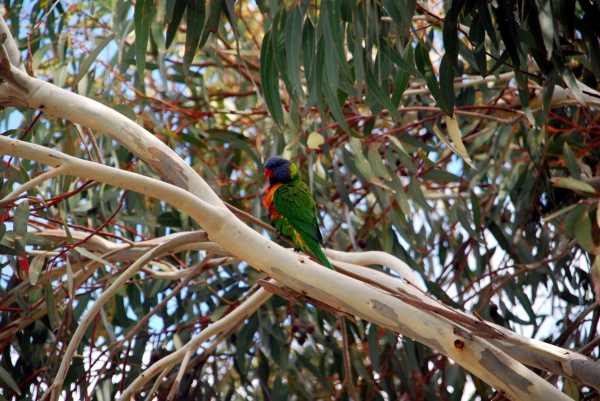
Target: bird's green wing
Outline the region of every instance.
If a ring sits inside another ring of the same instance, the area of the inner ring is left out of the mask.
[[[301,182],[290,185],[283,185],[278,188],[274,196],[273,203],[276,211],[287,218],[292,224],[304,234],[315,240],[320,244],[322,243],[322,237],[318,226],[317,213],[317,205],[307,185]]]

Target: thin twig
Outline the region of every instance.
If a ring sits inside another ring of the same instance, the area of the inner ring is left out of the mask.
[[[343,353],[345,372],[346,376],[344,382],[348,386],[349,392],[352,396],[355,401],[359,401],[354,385],[352,377],[351,368],[351,363],[349,350],[348,348],[347,333],[345,317],[342,316],[340,319],[341,323],[341,330],[343,345],[342,349]]]

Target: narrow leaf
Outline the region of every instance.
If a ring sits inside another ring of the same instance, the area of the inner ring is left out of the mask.
[[[434,73],[431,61],[429,57],[429,53],[424,44],[420,43],[416,46],[415,59],[418,69],[423,76],[432,95],[444,113],[449,116],[453,114],[452,110],[444,103],[442,94],[437,81],[435,73]]]
[[[398,68],[395,79],[394,87],[392,95],[391,101],[395,108],[399,107],[402,96],[406,89],[409,82],[411,76],[410,72],[404,69]],[[409,44],[407,51],[406,59],[407,63],[412,65],[414,61],[414,55],[412,47]]]
[[[17,287],[14,296],[15,301],[20,308],[22,309],[24,314],[28,316],[31,312],[31,309],[29,305],[23,298],[20,292],[20,287]]]
[[[21,392],[17,384],[12,377],[9,372],[5,370],[1,365],[0,368],[0,377],[4,383],[5,383],[14,391],[19,395],[21,395]]]
[[[452,117],[454,109],[454,102],[455,98],[454,89],[454,70],[452,66],[449,58],[446,53],[442,58],[440,66],[439,78],[441,91],[444,103],[449,111],[450,109],[452,114],[448,115]]]
[[[570,174],[572,178],[579,179],[581,174],[580,175],[580,170],[575,156],[567,142],[565,140],[563,147],[563,153],[565,158],[565,162]]]
[[[342,36],[340,24],[341,22],[341,0],[329,0],[324,3],[326,11],[326,18],[322,19],[324,26],[326,35],[329,34],[335,50],[339,64],[346,75],[350,75],[350,69],[346,58],[346,54],[343,46],[344,40]]]
[[[136,39],[135,42],[136,64],[138,76],[142,77],[145,69],[146,59],[146,54],[150,29],[150,26],[154,4],[153,0],[138,0],[135,5],[134,12],[134,18]]]
[[[96,59],[101,51],[105,48],[108,43],[112,41],[115,35],[111,34],[102,40],[90,53],[80,64],[78,73],[73,83],[73,88],[75,88],[79,82],[84,76],[88,71],[93,63]],[[146,49],[144,47],[144,55]]]
[[[468,165],[475,169],[476,169],[472,161],[469,156],[466,148],[462,140],[458,125],[457,119],[454,117],[446,117],[446,123],[450,137],[454,143],[458,154]]]
[[[382,90],[378,81],[374,74],[370,70],[370,68],[366,68],[366,80],[367,86],[370,91],[380,104],[387,109],[394,118],[398,121],[402,121],[401,117],[393,103],[390,101],[389,94],[387,94]]]
[[[169,48],[173,41],[176,35],[187,5],[187,0],[174,0],[171,12],[172,16],[168,25],[166,35],[166,48]],[[169,3],[167,1],[167,6]]]
[[[112,264],[99,256],[83,248],[79,247],[78,247],[73,248],[78,252],[84,256],[97,262],[103,265],[110,266]]]
[[[33,258],[31,263],[30,265],[29,276],[30,282],[32,285],[36,285],[38,280],[39,275],[43,267],[45,260],[45,256],[43,255],[38,255]]]
[[[560,178],[558,179],[551,179],[551,182],[557,187],[569,189],[573,191],[577,191],[586,193],[591,194],[595,194],[596,192],[595,188],[588,184],[582,181],[570,178]]]
[[[270,45],[271,41],[271,30],[264,35],[261,49],[260,64],[260,74],[263,92],[267,108],[273,119],[280,127],[284,127],[284,118],[279,91],[279,73],[273,53],[273,47]]]
[[[56,308],[56,303],[54,300],[54,289],[52,288],[52,284],[49,280],[46,284],[45,294],[46,292],[46,307],[48,311],[48,318],[50,321],[50,327],[52,327],[52,331],[55,331],[57,329],[60,322],[60,318],[58,314],[58,310]]]
[[[205,5],[204,0],[189,0],[188,3],[187,14],[186,18],[187,32],[185,38],[185,43],[183,61],[184,73],[187,74],[191,65],[200,41],[206,19]]]
[[[474,43],[473,52],[477,67],[481,76],[485,77],[487,74],[487,62],[486,58],[485,37],[485,28],[478,14],[476,14],[473,18],[470,28],[469,35],[469,39]]]
[[[485,0],[477,0],[477,4],[478,14],[485,29],[490,39],[492,46],[496,52],[499,48],[498,40],[496,34],[496,28],[495,28],[491,18],[491,14],[489,10],[488,2]]]
[[[286,66],[292,87],[294,92],[293,97],[297,98],[298,94],[302,99],[307,100],[301,83],[299,70],[300,54],[300,45],[302,37],[302,12],[298,4],[294,4],[290,9],[288,15],[285,28],[285,44]]]
[[[74,284],[73,273],[71,265],[67,257],[66,262],[66,267],[68,279],[67,283],[69,296],[73,301],[74,299]]]

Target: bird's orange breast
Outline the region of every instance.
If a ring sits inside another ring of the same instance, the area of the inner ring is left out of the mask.
[[[276,210],[274,206],[274,196],[277,188],[283,184],[278,183],[268,187],[266,191],[266,195],[263,201],[263,206],[269,210],[269,216],[271,220],[273,220],[281,216]]]

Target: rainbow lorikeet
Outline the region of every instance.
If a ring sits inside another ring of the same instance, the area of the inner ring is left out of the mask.
[[[269,217],[272,224],[279,233],[291,238],[299,250],[310,252],[329,269],[335,270],[321,248],[322,238],[318,225],[317,214],[317,205],[308,186],[301,179],[297,167],[288,160],[282,157],[276,156],[268,159],[265,164],[265,175],[269,180],[269,185],[266,196],[263,201],[263,205],[269,210]]]

